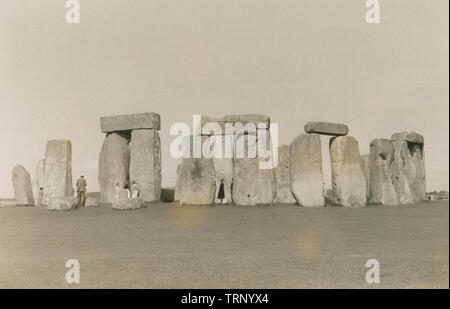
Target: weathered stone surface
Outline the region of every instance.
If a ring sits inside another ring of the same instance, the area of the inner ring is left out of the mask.
[[[334,137],[330,139],[330,153],[332,176],[332,180],[333,190],[340,205],[347,207],[364,207],[366,203],[366,182],[361,169],[359,146],[358,142],[353,136],[342,136],[338,137]]]
[[[370,204],[377,204],[393,206],[399,204],[396,191],[393,182],[394,156],[394,146],[392,140],[379,138],[374,140],[370,143],[369,168],[369,176],[370,180],[369,191],[369,198],[368,200]]]
[[[157,130],[153,129],[142,129],[140,130],[133,130],[131,134],[130,153],[131,152],[129,173],[131,182],[135,181],[139,190],[139,197],[145,202],[159,201],[161,196],[161,149],[160,138]]]
[[[270,129],[270,119],[268,116],[257,114],[243,114],[241,115],[228,115],[221,117],[201,116],[201,127],[204,128],[206,124],[210,123],[214,123],[218,124],[221,130],[221,134],[223,135],[227,134],[225,125],[226,123],[234,125],[238,123],[242,124],[244,127],[248,124],[254,124],[257,129],[258,124],[264,125],[266,129]],[[206,135],[210,135],[211,132],[206,132],[203,130],[202,134]],[[219,132],[214,132],[215,135],[219,135]],[[228,134],[232,134],[229,131]],[[234,127],[237,128],[237,126]]]
[[[274,203],[297,203],[291,191],[290,182],[290,166],[289,145],[283,145],[278,148],[278,164],[275,170],[276,180],[276,195],[274,199]]]
[[[313,122],[309,122],[305,124],[304,129],[306,133],[314,133],[326,135],[339,136],[344,136],[348,134],[349,130],[347,125],[343,124],[324,122],[319,122],[315,121]]]
[[[398,140],[399,141],[393,140],[394,150],[394,161],[392,165],[392,182],[394,186],[399,204],[412,204],[414,201],[411,191],[410,182],[414,176],[412,174],[415,168],[410,155],[408,147],[406,141]]]
[[[32,188],[30,175],[23,166],[18,165],[13,168],[12,174],[12,179],[14,188],[15,198],[17,204],[22,205],[34,206],[34,201]]]
[[[364,177],[366,181],[366,196],[367,200],[369,200],[370,184],[370,154],[360,155],[360,161],[361,169],[363,173]]]
[[[424,140],[423,136],[415,132],[405,132],[394,133],[391,137],[392,140],[402,141],[402,140],[407,142],[420,144],[422,145],[424,144]]]
[[[71,167],[72,159],[72,151],[71,142],[68,140],[51,140],[47,142],[45,157],[44,180],[44,190],[43,194],[44,198],[43,204],[47,204],[51,196],[73,196],[72,171]]]
[[[15,207],[19,206],[16,200],[14,199],[0,199],[0,208],[7,207]]]
[[[136,198],[120,198],[118,199],[114,199],[112,203],[112,208],[118,210],[130,210],[142,208],[144,205],[141,200],[142,199]]]
[[[291,191],[299,205],[306,207],[319,207],[325,205],[324,190],[324,184],[322,166],[322,156],[320,136],[316,134],[302,134],[295,138],[292,142],[289,149],[290,157],[290,185]]]
[[[100,203],[111,203],[116,197],[116,183],[120,183],[119,197],[127,197],[127,192],[123,188],[124,184],[128,183],[130,157],[129,134],[116,132],[117,133],[110,133],[106,136],[100,153],[99,164],[99,174],[98,178],[101,192],[100,199]]]
[[[51,196],[49,199],[47,207],[48,210],[56,210],[63,211],[75,209],[77,206],[76,198],[67,196]]]
[[[404,172],[409,182],[410,191],[414,202],[422,201],[425,197],[426,189],[425,168],[424,149],[424,141],[423,136],[414,132],[402,132],[392,135],[392,139],[397,142],[398,147],[402,147],[405,161],[405,167]],[[406,142],[407,152],[404,145],[400,146],[402,141]]]
[[[128,131],[136,129],[153,129],[160,130],[160,115],[156,113],[140,113],[138,114],[134,114],[100,117],[100,123],[101,129],[103,133],[108,133],[120,131]]]
[[[212,159],[200,158],[201,159],[193,158],[187,158],[182,160],[182,162],[177,169],[177,179],[175,193],[175,200],[180,202],[180,204],[197,205],[208,205],[213,204],[215,196],[215,174],[214,165]]]
[[[261,169],[261,165],[266,160],[271,158],[260,157],[258,153],[255,158],[251,158],[248,153],[249,145],[256,141],[256,139],[252,139],[247,135],[240,135],[236,137],[236,145],[239,145],[239,139],[243,139],[244,151],[242,158],[236,158],[233,173],[233,184],[232,197],[235,204],[245,206],[251,206],[261,204],[265,205],[270,204],[273,202],[276,192],[275,169]]]
[[[42,159],[37,162],[36,170],[35,168],[35,174],[33,178],[33,184],[32,182],[33,190],[33,195],[36,207],[37,206],[39,206],[43,201],[44,175],[45,177],[44,169],[45,171],[45,159]]]
[[[98,207],[100,206],[100,202],[98,198],[92,197],[88,197],[90,196],[86,197],[85,202],[85,207]]]

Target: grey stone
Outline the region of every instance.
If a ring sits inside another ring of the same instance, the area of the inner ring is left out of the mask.
[[[258,124],[265,126],[266,130],[270,128],[270,119],[268,116],[257,114],[243,114],[241,115],[228,115],[221,117],[201,116],[201,127],[204,128],[206,124],[210,123],[214,123],[219,125],[222,135],[228,134],[232,134],[232,132],[226,132],[226,124],[232,125],[236,128],[239,128],[234,125],[238,123],[244,126],[248,124],[254,124],[254,127],[257,128]],[[204,135],[219,135],[219,132],[205,132],[205,128],[202,133]]]
[[[19,206],[16,200],[14,199],[0,199],[0,208],[7,207],[15,207]]]
[[[120,131],[129,131],[137,129],[153,129],[160,130],[160,115],[156,113],[140,113],[138,114],[132,114],[112,116],[100,117],[100,123],[101,129],[103,133],[108,133]]]
[[[353,136],[339,136],[330,139],[330,153],[332,176],[332,182],[333,190],[340,205],[346,207],[364,207],[366,203],[366,182],[361,169],[359,146],[358,142]]]
[[[258,154],[253,158],[249,157],[248,150],[256,140],[251,138],[247,135],[240,135],[236,137],[236,148],[239,143],[241,138],[244,149],[242,157],[235,158],[235,164],[233,172],[233,186],[232,195],[234,203],[244,206],[263,205],[267,205],[273,202],[276,192],[275,169],[261,169],[262,165],[270,158],[264,158]]]
[[[77,206],[76,198],[67,196],[51,196],[49,199],[47,207],[48,210],[56,210],[61,211],[72,210],[76,208]]]
[[[43,192],[45,175],[44,170],[45,172],[45,159],[42,159],[37,162],[36,170],[35,168],[35,174],[33,178],[33,184],[32,182],[33,190],[33,194],[36,207],[37,206],[39,206],[43,201]]]
[[[136,182],[138,188],[140,198],[145,202],[159,201],[161,196],[161,151],[160,138],[157,130],[153,129],[142,129],[140,130],[133,130],[131,134],[130,153],[131,152],[129,173],[131,182]]]
[[[399,204],[396,191],[393,182],[394,156],[394,146],[392,140],[379,138],[381,139],[374,139],[370,144],[369,167],[369,176],[370,180],[369,191],[369,198],[368,200],[370,204],[379,204],[383,205],[394,206]]]
[[[276,195],[273,203],[297,203],[291,191],[290,182],[290,166],[289,145],[283,145],[278,148],[278,163],[275,170],[276,180]]]
[[[394,133],[391,137],[392,140],[400,141],[403,140],[407,142],[420,144],[422,145],[424,144],[424,140],[423,136],[415,132],[405,132]]]
[[[110,133],[106,136],[100,153],[99,164],[99,174],[98,178],[101,192],[100,199],[100,203],[110,203],[116,199],[116,183],[120,183],[119,197],[127,197],[127,191],[122,189],[124,185],[129,183],[129,169],[130,159],[129,134],[117,132],[114,133]]]
[[[208,205],[213,204],[215,196],[215,176],[214,165],[212,159],[200,158],[184,158],[177,169],[177,179],[175,193],[175,200],[180,202],[180,204],[197,205]]]
[[[344,136],[348,134],[349,130],[347,125],[343,124],[324,122],[319,122],[315,121],[313,122],[309,122],[305,124],[304,129],[306,133],[314,133],[326,135],[339,136]]]
[[[412,204],[414,201],[411,191],[410,181],[412,180],[415,167],[412,161],[406,141],[398,140],[393,140],[394,150],[394,161],[392,165],[392,182],[394,186],[399,204]]]
[[[68,140],[51,140],[47,142],[45,156],[44,179],[43,203],[47,204],[50,198],[54,196],[73,196],[72,169],[71,170],[72,152],[71,142]]]
[[[30,175],[23,166],[18,165],[13,168],[12,174],[12,179],[14,188],[15,198],[17,204],[22,205],[26,205],[30,206],[34,205],[34,201],[32,188]]]
[[[360,155],[360,161],[361,169],[363,173],[364,177],[366,181],[366,196],[367,200],[369,200],[370,184],[370,154]]]
[[[324,190],[324,184],[322,166],[322,156],[320,135],[315,134],[302,134],[295,138],[292,142],[289,149],[290,155],[290,185],[291,191],[299,205],[306,207],[320,207],[325,205]]]
[[[118,210],[131,210],[143,208],[144,204],[142,203],[141,199],[137,198],[122,198],[122,197],[118,199],[114,199],[112,203],[112,208]]]
[[[89,196],[85,198],[85,207],[99,207],[100,205],[99,199],[94,197],[89,197]]]

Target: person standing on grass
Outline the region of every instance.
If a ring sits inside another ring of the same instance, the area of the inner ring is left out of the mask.
[[[87,185],[86,180],[85,180],[83,175],[81,175],[79,179],[78,179],[76,183],[77,193],[77,203],[78,207],[84,207],[85,205],[85,201],[86,187]]]
[[[223,201],[225,197],[224,188],[224,179],[221,179],[218,195],[218,199],[220,200],[220,204],[223,204]]]

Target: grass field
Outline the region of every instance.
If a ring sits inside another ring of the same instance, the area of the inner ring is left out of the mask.
[[[449,288],[449,202],[425,202],[419,205],[392,207],[370,207],[359,209],[332,207],[310,209],[294,206],[247,207],[231,206],[199,207],[179,206],[169,203],[152,204],[144,209],[129,211],[117,211],[107,207],[87,208],[66,212],[49,211],[41,207],[0,208],[0,288]],[[80,262],[81,284],[69,286],[65,281],[65,261],[75,258]],[[376,258],[380,263],[381,283],[368,285],[365,280],[366,260]]]

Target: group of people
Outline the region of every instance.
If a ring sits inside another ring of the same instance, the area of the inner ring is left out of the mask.
[[[126,190],[128,199],[135,199],[139,198],[139,189],[137,183],[134,181],[133,180],[131,187],[131,191],[129,186],[126,182],[123,186],[123,190]],[[120,199],[122,196],[121,197],[122,188],[119,181],[118,183],[117,181],[115,188],[116,199]]]

